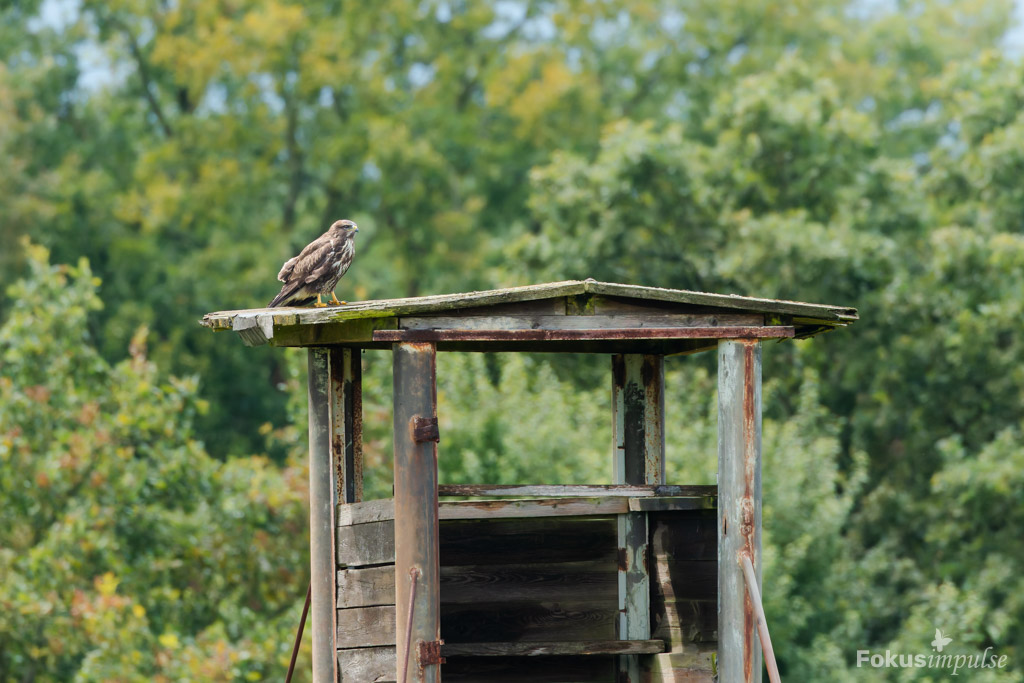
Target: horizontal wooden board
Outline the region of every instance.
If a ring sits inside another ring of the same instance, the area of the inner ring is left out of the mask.
[[[420,330],[434,329],[455,330],[568,330],[591,329],[631,329],[687,327],[714,327],[721,326],[746,327],[763,325],[763,315],[730,313],[708,314],[688,314],[653,312],[637,313],[619,313],[612,315],[511,315],[402,317],[399,322],[399,329]]]
[[[339,683],[397,683],[396,648],[392,647],[373,647],[339,650],[337,655],[339,674]]]
[[[523,564],[491,566],[441,566],[441,603],[458,604],[486,602],[549,602],[562,600],[577,601],[592,599],[607,601],[614,599],[617,588],[617,571],[613,562],[579,562]],[[337,606],[343,608],[390,605],[395,605],[394,565],[384,565],[375,567],[339,570],[337,576],[338,595]]]
[[[714,643],[717,639],[717,601],[681,601],[669,602],[652,595],[651,605],[652,625],[652,638],[664,640],[669,651],[683,651],[688,646],[698,643]]]
[[[442,638],[449,642],[475,643],[479,642],[581,640],[615,640],[615,625],[617,613],[617,602],[613,595],[611,600],[566,601],[546,603],[503,603],[441,604]]]
[[[615,566],[616,548],[616,535],[615,516],[605,517],[543,517],[516,519],[476,520],[450,520],[442,523],[440,529],[440,551],[441,563],[446,566],[475,565],[489,565],[602,561]]]
[[[713,601],[717,599],[718,563],[713,561],[690,561],[660,556],[656,556],[651,564],[651,585],[652,599],[659,597],[668,601],[687,600],[706,600]]]
[[[641,659],[641,683],[712,683],[715,679],[713,672],[714,668],[712,658],[715,651],[714,646],[704,646],[692,652],[659,654]]]
[[[645,498],[629,498],[629,511],[634,512],[657,512],[714,509],[716,505],[716,497],[710,496],[700,497],[686,496],[677,496],[673,497]]]
[[[648,518],[649,522],[651,554],[655,557],[664,556],[684,560],[702,560],[717,561],[717,516],[714,510],[697,510],[660,513],[649,513]]]
[[[441,667],[444,683],[615,683],[615,659],[610,657],[562,656],[546,657],[454,657]]]
[[[393,563],[395,555],[394,534],[394,521],[381,521],[347,526],[338,526],[336,532],[336,551],[338,566],[343,567],[355,567]]]
[[[342,569],[337,572],[337,608],[343,608],[388,605],[395,605],[395,572],[394,565],[389,564],[375,567]]]
[[[443,484],[439,486],[439,496],[466,496],[519,497],[523,498],[536,497],[625,497],[694,496],[698,497],[717,496],[717,485],[509,485],[465,484]]]
[[[664,642],[659,640],[603,640],[599,641],[507,642],[469,643],[445,644],[442,648],[442,655],[447,657],[470,656],[519,656],[532,657],[536,656],[581,655],[589,656],[600,655],[641,654],[652,654],[664,652],[665,646]]]
[[[621,514],[629,510],[628,498],[621,496],[601,496],[506,500],[440,501],[439,506],[439,516],[440,520],[575,516]],[[338,526],[348,526],[394,519],[394,499],[382,499],[370,501],[339,505],[337,514]]]
[[[485,342],[489,343],[522,342],[573,342],[666,339],[776,339],[791,338],[795,336],[795,328],[788,326],[768,326],[680,327],[632,327],[564,329],[526,329],[518,330],[496,329],[428,329],[400,330],[386,329],[373,332],[371,341],[378,342]]]
[[[337,645],[339,649],[376,646],[394,646],[396,641],[395,630],[395,609],[393,605],[344,609],[337,610]]]
[[[580,562],[520,564],[496,566],[441,566],[441,602],[448,604],[490,602],[552,602],[561,600],[576,601],[591,599],[607,601],[615,598],[617,589],[617,570],[611,562]]]

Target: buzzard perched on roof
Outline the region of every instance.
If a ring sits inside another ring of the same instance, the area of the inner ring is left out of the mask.
[[[334,288],[350,266],[354,255],[354,237],[359,228],[351,220],[340,220],[334,222],[326,232],[308,245],[296,256],[285,262],[278,275],[278,280],[284,283],[280,293],[269,303],[268,307],[304,305],[316,299],[316,307],[328,306],[320,300],[321,295],[331,294],[331,304],[338,305],[345,303],[335,297]]]

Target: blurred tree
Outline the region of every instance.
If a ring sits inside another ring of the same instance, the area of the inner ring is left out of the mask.
[[[191,422],[206,407],[196,396],[195,379],[163,378],[146,355],[146,330],[142,327],[132,338],[129,358],[110,366],[94,348],[86,320],[102,305],[96,293],[98,282],[84,258],[74,267],[50,266],[45,248],[27,244],[29,277],[10,287],[11,307],[0,332],[0,555],[0,681],[212,680],[258,680],[281,677],[288,661],[308,566],[303,530],[306,526],[306,476],[300,465],[279,469],[263,458],[237,458],[224,465],[211,459],[194,438]]]

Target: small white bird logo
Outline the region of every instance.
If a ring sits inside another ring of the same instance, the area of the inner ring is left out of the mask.
[[[940,653],[943,651],[943,648],[952,642],[952,638],[944,636],[940,630],[936,628],[935,633],[935,639],[931,643],[932,647]]]

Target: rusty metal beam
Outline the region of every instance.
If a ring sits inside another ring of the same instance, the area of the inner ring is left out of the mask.
[[[664,357],[653,355],[625,354],[612,356],[612,400],[613,412],[614,480],[616,484],[657,486],[665,483],[664,401]],[[651,628],[647,514],[643,512],[627,512],[617,516],[619,573],[617,636],[622,640],[644,640],[650,638]],[[618,658],[618,680],[636,682],[640,680],[639,658],[635,655],[623,655]]]
[[[436,347],[430,343],[400,343],[393,346],[395,553],[397,657],[399,672],[407,665],[410,681],[433,683],[440,680],[440,664],[436,657],[424,656],[433,653],[440,638],[438,522],[437,440],[430,426],[436,417]]]
[[[524,329],[520,330],[442,329],[406,329],[373,331],[373,342],[453,342],[466,341],[489,342],[530,341],[580,341],[670,339],[738,339],[791,338],[795,334],[793,326],[749,326],[737,327],[724,327],[623,328],[615,329]]]
[[[308,351],[309,456],[311,603],[312,666],[314,683],[337,683],[336,626],[336,605],[334,512],[335,508],[335,469],[332,461],[330,403],[330,372],[329,353],[327,349],[315,348]]]
[[[741,555],[749,556],[759,572],[761,551],[761,350],[758,342],[750,340],[724,340],[719,343],[718,358],[719,405],[718,410],[718,485],[719,489],[718,558],[719,584],[718,590],[719,638],[718,666],[720,683],[761,683],[761,659],[757,639],[755,610],[746,589],[740,561]]]

